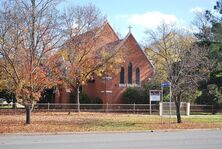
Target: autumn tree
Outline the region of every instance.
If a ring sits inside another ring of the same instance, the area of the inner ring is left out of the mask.
[[[17,101],[25,105],[27,117],[26,118],[26,123],[30,124],[30,110],[36,101],[38,101],[43,90],[54,85],[55,81],[52,76],[58,73],[56,69],[56,55],[52,55],[60,46],[62,37],[59,29],[60,25],[57,14],[56,6],[58,2],[54,0],[15,0],[11,1],[1,1],[0,24],[1,28],[0,41],[0,68],[4,74],[5,87],[15,93]]]
[[[148,36],[151,43],[147,48],[147,55],[151,58],[154,63],[156,74],[157,74],[156,79],[158,80],[171,82],[172,90],[172,97],[176,107],[177,122],[181,123],[180,105],[182,100],[191,100],[183,98],[190,98],[190,95],[194,95],[196,90],[198,86],[198,82],[206,77],[208,73],[208,62],[207,53],[206,49],[202,48],[195,44],[196,39],[192,35],[185,33],[181,30],[177,30],[175,26],[164,23],[162,23],[155,31],[151,30],[146,32],[147,36]]]
[[[101,36],[104,32],[103,28],[106,23],[105,18],[102,14],[98,8],[91,4],[84,6],[75,6],[67,8],[64,12],[62,16],[63,22],[63,29],[66,34],[66,41],[63,48],[59,52],[63,58],[64,62],[62,67],[65,73],[63,73],[62,77],[65,85],[69,86],[72,90],[76,90],[78,109],[80,111],[79,91],[79,87],[84,84],[95,76],[99,76],[103,75],[106,70],[106,72],[115,71],[117,64],[121,63],[122,59],[120,52],[120,50],[111,49],[106,49],[109,47],[102,47],[101,44],[105,40]]]

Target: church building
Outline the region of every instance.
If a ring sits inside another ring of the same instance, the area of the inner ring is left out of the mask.
[[[119,38],[108,22],[105,22],[99,31],[99,41],[94,43],[95,44],[95,48],[99,49],[104,47],[112,49],[125,49],[121,52],[124,56],[124,61],[119,67],[117,73],[113,74],[106,75],[101,77],[95,76],[93,81],[89,81],[89,82],[82,86],[82,91],[90,97],[97,97],[101,98],[104,104],[122,104],[122,96],[125,90],[130,87],[141,87],[143,83],[148,82],[150,78],[154,75],[154,70],[153,66],[150,62],[142,49],[132,34],[129,26],[129,33],[122,39]],[[62,90],[64,91],[60,93],[60,98],[56,97],[55,103],[69,103],[69,95],[66,90]]]

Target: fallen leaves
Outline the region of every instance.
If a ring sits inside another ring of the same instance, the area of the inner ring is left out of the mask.
[[[165,117],[161,120],[160,116],[148,115],[130,114],[108,113],[83,113],[85,112],[77,113],[73,112],[73,113],[68,114],[68,112],[33,112],[31,115],[31,125],[25,125],[25,113],[22,112],[18,113],[12,113],[7,114],[0,113],[0,133],[46,133],[69,132],[75,132],[98,131],[127,131],[150,130],[173,129],[190,129],[213,128],[222,128],[222,119],[220,116],[214,117],[204,116],[200,119],[193,117],[183,117],[183,123],[179,124],[176,123],[176,119],[172,117],[172,122],[169,126],[169,118]]]

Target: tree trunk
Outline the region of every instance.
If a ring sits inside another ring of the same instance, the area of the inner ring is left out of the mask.
[[[26,123],[27,125],[30,124],[31,120],[31,109],[29,105],[27,105],[25,106],[26,112]]]
[[[176,97],[175,103],[176,109],[177,123],[182,123],[180,111],[180,97]]]
[[[12,109],[16,109],[16,99],[14,97],[13,100]]]

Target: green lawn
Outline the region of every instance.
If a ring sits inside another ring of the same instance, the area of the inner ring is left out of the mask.
[[[4,105],[0,105],[0,109],[11,109],[12,107],[13,106]]]

